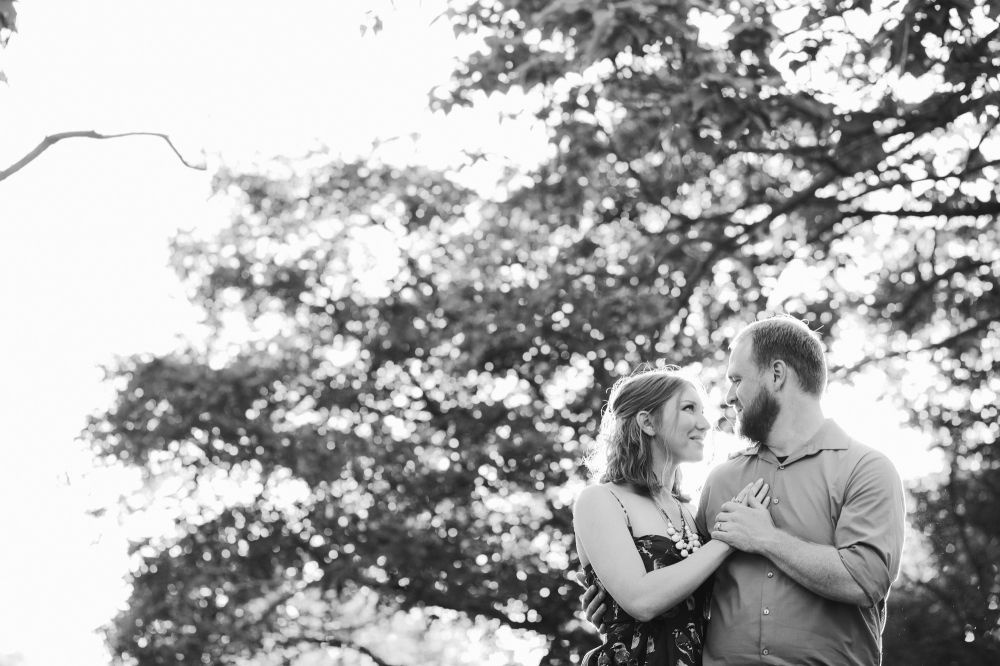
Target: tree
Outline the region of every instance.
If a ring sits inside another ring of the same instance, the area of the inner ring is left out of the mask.
[[[380,611],[439,607],[548,637],[546,664],[569,664],[595,641],[577,619],[569,504],[584,479],[580,457],[595,435],[605,391],[617,377],[651,358],[696,366],[708,384],[721,382],[727,341],[740,325],[772,309],[811,321],[842,360],[835,375],[882,372],[915,425],[929,429],[948,456],[949,472],[940,484],[917,489],[913,525],[925,533],[933,578],[915,577],[893,594],[886,637],[887,663],[993,663],[998,653],[998,577],[996,357],[1000,344],[1000,250],[996,233],[999,96],[996,5],[916,2],[892,7],[847,2],[803,6],[801,26],[791,29],[783,3],[635,2],[607,4],[568,1],[475,3],[450,15],[457,31],[482,31],[490,49],[459,66],[453,89],[431,98],[442,109],[515,86],[538,90],[555,156],[526,179],[512,175],[510,198],[487,202],[432,171],[322,160],[255,173],[220,173],[215,187],[235,200],[232,225],[214,238],[179,237],[175,262],[216,334],[207,342],[162,358],[128,358],[111,371],[121,388],[114,409],[93,419],[87,433],[97,454],[144,470],[152,490],[166,477],[183,479],[177,535],[137,545],[132,600],[108,634],[115,653],[144,665],[195,659],[206,663],[286,658],[338,641],[384,656],[340,630],[346,599],[369,597]],[[863,332],[861,353],[845,355],[839,340],[850,331]],[[693,23],[730,22],[718,45]],[[922,99],[899,92],[911,76],[932,87]],[[220,478],[239,485],[244,495],[216,496]],[[233,343],[233,321],[249,322],[251,333]],[[386,249],[376,272],[371,248]]]

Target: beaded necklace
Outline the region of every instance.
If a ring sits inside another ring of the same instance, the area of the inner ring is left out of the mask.
[[[697,533],[692,534],[688,524],[678,502],[678,507],[681,513],[682,530],[678,531],[674,526],[667,513],[655,498],[651,498],[655,506],[667,524],[667,537],[673,541],[681,556],[683,558],[696,551],[701,547],[701,543]]]

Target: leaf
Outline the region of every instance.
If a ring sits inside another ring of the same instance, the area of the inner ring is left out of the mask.
[[[364,37],[368,29],[368,26],[364,24],[359,25],[361,37]]]
[[[16,32],[16,19],[17,13],[14,4],[14,0],[0,0],[0,28],[5,28],[10,30]]]

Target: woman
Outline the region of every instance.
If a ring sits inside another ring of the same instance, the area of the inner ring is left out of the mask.
[[[703,542],[704,537],[696,533],[692,512],[680,490],[679,464],[703,460],[705,435],[710,428],[699,389],[673,366],[664,369],[647,371],[622,379],[614,387],[602,420],[600,440],[607,462],[597,464],[600,484],[586,487],[575,504],[574,515],[577,548],[589,583],[604,587],[612,599],[604,618],[607,631],[604,644],[586,655],[582,666],[621,664],[632,666],[700,665],[711,592],[711,576],[733,549],[721,541]],[[736,499],[744,502],[749,494],[766,503],[767,486],[760,480],[744,489]]]

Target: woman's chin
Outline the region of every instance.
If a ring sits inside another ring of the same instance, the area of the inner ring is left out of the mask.
[[[683,461],[686,463],[694,463],[701,462],[705,459],[704,448],[696,451],[692,451],[690,455]]]

